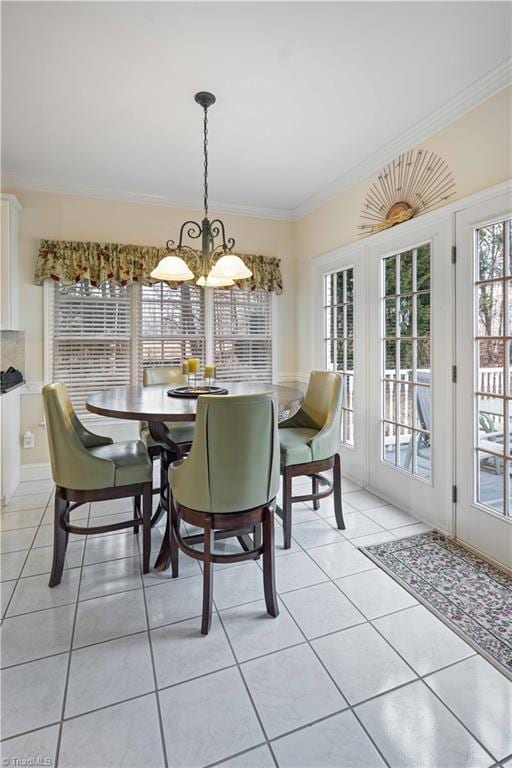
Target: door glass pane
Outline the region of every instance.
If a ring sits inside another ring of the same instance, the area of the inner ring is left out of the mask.
[[[325,336],[324,341],[325,367],[329,370],[337,371],[343,378],[344,384],[344,396],[342,406],[342,422],[340,439],[342,443],[353,445],[354,438],[353,415],[354,348],[353,344],[354,330],[354,277],[352,268],[347,268],[324,276],[324,320]]]
[[[493,223],[477,230],[475,240],[476,246],[474,254],[477,278],[474,287],[475,294],[477,334],[475,341],[474,365],[475,371],[475,457],[476,501],[491,510],[501,514],[510,515],[510,474],[512,463],[504,457],[511,454],[510,436],[511,432],[510,418],[512,414],[512,372],[511,343],[507,337],[512,334],[512,283],[510,245],[511,231],[511,220],[505,220]]]
[[[414,249],[383,258],[382,313],[383,341],[382,358],[382,374],[383,389],[381,417],[383,421],[382,433],[383,437],[382,456],[384,461],[430,482],[432,453],[431,428],[430,290],[430,244],[426,243]],[[395,279],[398,268],[399,280]],[[426,430],[424,434],[416,429]]]

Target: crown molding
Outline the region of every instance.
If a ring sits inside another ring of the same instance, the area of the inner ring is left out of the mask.
[[[292,220],[299,220],[332,199],[358,182],[373,176],[385,165],[403,152],[410,149],[447,126],[497,93],[512,84],[512,57],[510,57],[495,68],[484,75],[424,119],[344,174],[325,188],[309,198],[292,211]]]
[[[76,184],[67,184],[39,178],[35,178],[5,171],[1,177],[2,188],[8,188],[84,197],[131,203],[198,211],[202,210],[202,201],[198,199],[175,197],[168,197]],[[221,203],[214,201],[209,201],[209,207],[217,213],[266,219],[292,221],[292,209],[272,208]]]

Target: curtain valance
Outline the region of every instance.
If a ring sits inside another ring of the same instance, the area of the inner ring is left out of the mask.
[[[35,270],[35,283],[40,284],[47,278],[66,284],[73,284],[84,279],[89,280],[92,285],[98,285],[110,279],[121,286],[136,282],[146,284],[157,282],[150,277],[150,273],[167,253],[166,248],[108,243],[69,241],[41,240]],[[282,293],[282,281],[280,259],[266,256],[238,254],[253,273],[251,278],[238,282],[239,287],[248,290],[262,289],[271,292]],[[187,251],[180,254],[196,277],[201,275],[201,253],[197,251]]]

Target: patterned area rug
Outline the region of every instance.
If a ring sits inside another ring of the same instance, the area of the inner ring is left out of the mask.
[[[512,680],[512,578],[439,533],[432,531],[406,538],[366,547],[360,547],[361,551],[404,587],[420,602],[453,629]]]

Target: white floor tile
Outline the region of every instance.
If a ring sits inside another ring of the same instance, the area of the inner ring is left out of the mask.
[[[202,611],[203,580],[201,576],[174,579],[164,584],[150,587],[146,589],[146,596],[150,626],[155,627],[200,616]]]
[[[416,600],[404,589],[380,569],[374,570],[352,575],[335,581],[341,589],[347,596],[367,618],[372,619],[417,604]]]
[[[3,617],[13,593],[17,583],[14,579],[13,581],[5,581],[0,583],[0,610],[2,617]]]
[[[312,638],[349,627],[365,621],[365,617],[359,612],[331,581],[285,594],[282,599],[306,636]]]
[[[380,768],[385,765],[374,746],[353,714],[347,710],[271,743],[280,768]]]
[[[415,524],[409,525],[398,528],[393,529],[394,537],[401,538],[416,535],[430,531],[431,527],[425,524],[421,523],[417,523]]]
[[[32,544],[38,527],[32,527],[9,531],[0,532],[0,554],[23,550],[28,550]]]
[[[27,557],[28,551],[26,550],[23,550],[2,554],[0,560],[0,581],[7,581],[17,579],[21,571]]]
[[[390,531],[384,530],[379,533],[370,534],[365,536],[355,538],[351,540],[352,544],[356,547],[360,547],[369,546],[382,543],[396,539],[395,534]]]
[[[5,619],[0,630],[2,648],[1,661],[2,667],[29,661],[43,657],[69,651],[75,609],[75,605],[67,605]]]
[[[70,604],[75,602],[77,597],[80,574],[79,569],[71,569],[63,572],[61,584],[49,589],[47,574],[24,578],[20,579],[14,592],[7,614],[9,616]]]
[[[261,746],[250,750],[238,756],[223,762],[219,765],[219,768],[247,768],[275,768],[275,764],[269,749],[265,744]]]
[[[300,545],[304,549],[341,541],[340,533],[327,523],[322,520],[317,518],[317,520],[309,521],[293,527],[292,532],[293,537]]]
[[[52,566],[53,552],[53,546],[47,547],[37,547],[31,549],[23,569],[21,576],[23,577],[45,574],[49,574]],[[64,569],[80,567],[82,560],[85,541],[73,541],[68,544],[66,553]]]
[[[0,516],[0,530],[5,531],[14,530],[38,526],[41,522],[44,512],[44,508],[45,507],[8,512],[3,512]]]
[[[263,597],[263,573],[255,561],[243,563],[234,568],[225,569],[215,572],[213,598],[218,610],[249,602],[253,602]],[[288,559],[279,557],[279,561]]]
[[[241,667],[264,727],[269,738],[274,738],[296,728],[333,713],[346,707],[345,701],[309,647],[305,644],[245,663]]]
[[[65,709],[66,718],[125,700],[154,690],[154,682],[148,636],[146,632],[74,650],[72,653]]]
[[[416,675],[370,624],[366,623],[313,641],[312,645],[349,702],[352,705],[415,679]]]
[[[46,491],[41,493],[34,493],[23,495],[18,495],[11,497],[8,504],[1,509],[5,513],[36,508],[45,508],[50,498],[51,492]]]
[[[209,635],[203,636],[200,632],[200,621],[196,618],[151,630],[152,642],[158,686],[160,688],[183,682],[202,675],[210,673],[235,664],[235,660],[224,631],[217,616],[213,615],[212,624]]]
[[[364,490],[349,493],[345,495],[346,500],[351,506],[360,511],[386,505],[388,503],[376,495]]]
[[[10,766],[35,766],[40,765],[55,766],[56,749],[60,726],[54,725],[31,732],[2,742],[1,747],[3,765]]]
[[[138,588],[142,586],[140,561],[138,557],[128,558],[90,565],[82,568],[79,599],[82,600],[111,593],[124,591]]]
[[[40,526],[34,541],[33,547],[44,547],[53,546],[54,536],[54,528],[53,524],[44,524]],[[84,541],[85,536],[78,534],[69,534],[69,543],[79,541]],[[72,521],[79,525],[86,525],[87,521],[86,519],[79,519],[79,520]]]
[[[153,768],[163,768],[164,761],[155,695],[151,694],[79,717],[66,721],[63,726],[59,759],[59,768],[140,768],[147,765]]]
[[[345,494],[350,492],[362,490],[360,485],[348,478],[342,476],[342,493]]]
[[[160,692],[160,702],[169,764],[170,768],[198,768],[259,744],[263,741],[263,735],[247,692],[237,668],[230,668],[165,690]],[[200,739],[194,723],[200,723],[202,732]]]
[[[357,707],[356,712],[389,763],[395,768],[412,768],[412,766],[429,766],[433,768],[486,768],[492,764],[492,759],[479,745],[476,741],[421,681],[417,681],[400,689],[390,692]]]
[[[309,556],[303,552],[298,552],[282,558],[276,559],[276,588],[278,593],[284,593],[296,589],[327,581],[327,576]]]
[[[365,510],[365,514],[382,527],[388,529],[393,529],[405,525],[414,524],[418,522],[413,516],[403,511],[392,505],[386,505],[386,506]]]
[[[418,605],[409,609],[383,617],[374,621],[376,627],[416,671],[420,675],[425,675],[463,658],[474,654],[473,649],[448,627],[423,606]]]
[[[49,479],[43,480],[25,481],[19,484],[13,496],[20,496],[31,495],[39,493],[48,492],[48,496],[53,491],[54,487],[53,480]]]
[[[383,529],[373,521],[360,512],[352,512],[344,515],[345,529],[341,531],[344,537],[350,540],[360,537],[372,534],[382,533]]]
[[[280,605],[280,613],[278,617],[271,617],[266,611],[265,600],[246,604],[222,611],[221,617],[238,661],[244,661],[303,642],[303,636],[293,620],[284,608]]]
[[[144,598],[142,589],[105,596],[80,602],[78,606],[73,646],[78,647],[108,640],[145,630],[147,626]]]
[[[91,518],[95,517],[115,514],[121,512],[133,512],[133,498],[123,498],[121,499],[116,499],[105,501],[93,502],[91,503],[90,514]]]
[[[427,683],[491,753],[498,760],[508,757],[512,751],[512,682],[480,656],[474,656],[449,668],[440,671],[426,678]]]
[[[143,581],[146,586],[151,586],[159,584],[164,584],[173,579],[170,566],[166,571],[155,571],[153,567],[159,552],[159,547],[151,551],[151,555],[150,559],[151,569],[147,574],[143,574]],[[180,552],[179,555],[179,580],[190,576],[198,576],[201,572],[198,561]],[[139,556],[142,557],[142,551]]]
[[[2,693],[2,737],[5,738],[51,724],[60,720],[68,660],[68,653],[57,656],[5,669],[0,674]]]
[[[326,574],[331,578],[336,578],[359,572],[376,568],[373,562],[371,561],[361,553],[348,541],[341,541],[343,542],[327,545],[309,550],[309,554]]]
[[[87,539],[85,550],[84,564],[87,565],[104,562],[111,560],[137,556],[139,555],[137,536],[131,531],[115,536],[101,536]]]

